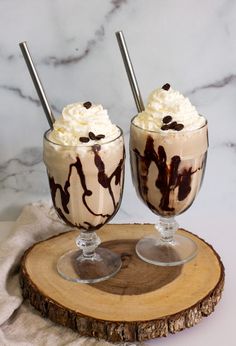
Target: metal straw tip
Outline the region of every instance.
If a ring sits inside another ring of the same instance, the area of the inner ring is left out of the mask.
[[[20,48],[21,47],[26,45],[28,43],[25,41],[23,41],[19,43]]]

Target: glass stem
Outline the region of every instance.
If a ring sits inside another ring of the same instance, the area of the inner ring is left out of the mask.
[[[78,247],[82,250],[82,256],[84,259],[85,260],[92,260],[96,258],[96,254],[95,250],[97,247],[101,242],[100,238],[97,236],[96,232],[89,232],[85,230],[83,230],[79,233],[81,234],[76,238],[76,243]]]
[[[164,217],[160,217],[159,221],[156,226],[156,229],[160,232],[161,236],[161,242],[166,243],[173,243],[174,239],[174,235],[179,226],[174,217],[168,217],[170,218]]]

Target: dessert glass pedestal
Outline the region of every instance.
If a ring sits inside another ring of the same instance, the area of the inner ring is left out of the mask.
[[[159,221],[155,227],[158,231],[157,235],[143,238],[136,244],[136,251],[139,257],[145,261],[156,265],[165,266],[171,266],[180,265],[189,261],[197,255],[197,246],[193,240],[181,235],[175,234],[178,227],[175,217],[189,208],[192,204],[201,186],[205,169],[207,154],[208,142],[207,123],[203,126],[195,130],[175,131],[152,131],[146,130],[134,124],[133,119],[131,123],[130,136],[130,153],[132,176],[133,181],[137,194],[148,207],[151,211],[160,216]]]
[[[64,278],[71,281],[83,283],[92,283],[105,280],[116,274],[119,270],[121,266],[121,257],[108,249],[97,246],[102,242],[95,232],[114,217],[120,206],[123,191],[124,171],[124,162],[125,156],[122,130],[120,129],[119,135],[113,140],[99,144],[90,145],[82,143],[77,146],[71,146],[63,145],[52,142],[49,138],[51,130],[47,131],[44,136],[44,160],[47,170],[52,199],[54,207],[58,215],[67,225],[80,230],[80,234],[76,240],[77,249],[70,249],[58,259],[57,265],[57,269],[60,275]]]

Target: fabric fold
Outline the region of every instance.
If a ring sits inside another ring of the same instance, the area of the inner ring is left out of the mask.
[[[42,317],[27,301],[23,301],[19,281],[19,266],[21,258],[26,249],[35,243],[71,229],[58,219],[53,208],[49,204],[43,203],[36,203],[25,206],[21,214],[15,224],[8,238],[0,243],[0,270],[1,274],[0,279],[0,346],[27,346],[31,345],[44,346],[50,345],[67,346],[108,346],[112,344],[102,340],[100,341],[90,338],[81,337],[72,330],[56,324],[47,319]]]

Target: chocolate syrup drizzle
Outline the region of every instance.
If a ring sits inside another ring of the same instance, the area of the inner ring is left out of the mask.
[[[179,174],[179,166],[181,162],[180,156],[176,155],[171,158],[170,166],[167,165],[167,160],[166,153],[163,146],[158,146],[157,153],[154,147],[154,141],[152,137],[148,135],[144,152],[144,156],[141,155],[137,149],[133,149],[136,155],[136,163],[138,186],[139,193],[142,198],[147,204],[152,211],[158,214],[162,214],[162,211],[167,212],[168,215],[175,215],[175,209],[169,206],[170,194],[175,188],[179,187],[177,199],[182,202],[189,194],[191,190],[191,176],[197,171],[203,168],[204,160],[202,166],[194,171],[192,171],[192,167],[183,170]],[[148,188],[147,183],[149,167],[153,161],[158,169],[158,175],[155,184],[160,191],[162,196],[160,201],[159,208],[157,208],[148,201]]]
[[[124,154],[117,167],[111,175],[110,177],[107,176],[105,172],[105,165],[98,153],[101,148],[100,145],[94,145],[93,147],[93,151],[95,156],[94,161],[96,166],[98,170],[98,182],[105,188],[107,188],[112,199],[114,208],[115,210],[117,206],[111,186],[111,182],[114,176],[115,178],[115,185],[117,185],[120,183],[122,170],[123,165],[124,161]]]
[[[121,184],[122,173],[124,169],[124,162],[125,154],[123,151],[123,156],[118,165],[109,178],[105,172],[105,165],[101,158],[99,154],[101,147],[100,145],[94,145],[92,148],[94,155],[94,163],[97,168],[98,172],[97,179],[98,177],[98,183],[108,190],[111,197],[114,208],[112,214],[99,214],[94,212],[89,206],[87,200],[88,197],[92,196],[93,192],[87,188],[86,178],[83,171],[83,167],[81,161],[79,157],[76,158],[76,162],[72,163],[69,167],[69,171],[67,179],[63,188],[60,184],[56,183],[54,177],[50,176],[48,171],[49,182],[53,204],[58,214],[63,221],[67,224],[71,226],[90,230],[94,230],[100,228],[104,223],[109,221],[116,213],[121,202],[121,197],[116,204],[114,194],[112,190],[111,183],[113,178],[115,177],[115,185]],[[81,224],[74,224],[69,221],[65,214],[69,214],[68,204],[70,200],[70,194],[69,190],[70,184],[70,180],[72,172],[73,167],[75,168],[80,179],[81,185],[83,189],[82,199],[83,203],[86,208],[92,215],[96,216],[100,216],[106,219],[104,222],[98,225],[93,225],[85,221]],[[56,205],[56,195],[58,189],[60,191],[61,201],[62,206],[63,210]],[[83,226],[86,225],[87,227]]]

